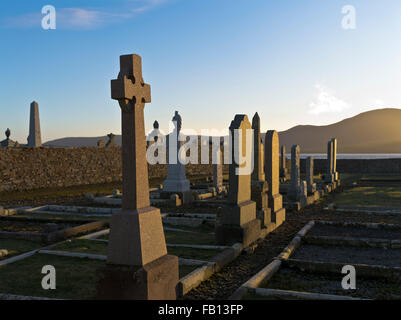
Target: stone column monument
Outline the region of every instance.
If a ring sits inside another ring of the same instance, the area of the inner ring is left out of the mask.
[[[285,182],[287,180],[288,172],[286,160],[286,149],[285,145],[282,145],[281,148],[280,165],[280,177],[282,180],[282,182]]]
[[[325,178],[325,182],[329,184],[333,183],[337,181],[338,181],[338,173],[336,172],[336,168],[337,148],[337,139],[333,138],[328,142],[327,161],[327,172]]]
[[[264,168],[264,150],[263,145],[261,140],[260,125],[260,118],[257,112],[253,118],[252,123],[252,127],[254,134],[254,141],[253,152],[254,166],[252,176],[252,182],[251,199],[256,202],[257,212],[257,218],[261,221],[262,227],[267,227],[271,222],[271,210],[268,206],[268,186],[265,175]]]
[[[122,212],[112,215],[110,237],[108,249],[107,266],[99,272],[100,281],[97,294],[100,299],[139,300],[166,300],[176,299],[176,287],[179,281],[178,264],[178,257],[167,255],[167,251],[160,210],[150,206],[148,178],[148,167],[146,159],[146,145],[144,119],[144,106],[151,101],[151,87],[143,82],[142,73],[141,58],[137,55],[122,55],[120,59],[120,72],[117,80],[111,80],[112,99],[119,101],[122,113],[122,151],[123,185]]]
[[[288,190],[288,198],[292,200],[300,200],[300,196],[301,192],[300,187],[301,183],[300,178],[300,146],[298,145],[294,145],[291,150],[291,184]]]
[[[285,208],[283,208],[283,203],[282,196],[279,192],[279,182],[280,184],[279,175],[279,137],[277,131],[267,131],[265,141],[265,172],[268,183],[269,208],[271,208],[271,212],[272,222],[276,223],[276,228],[280,225],[285,221],[286,213]]]
[[[218,163],[213,163],[213,186],[216,190],[216,191],[219,195],[223,190],[223,159],[221,149],[220,147],[219,147],[212,150],[213,154],[213,161],[217,162]]]
[[[333,161],[332,159],[333,163],[332,172],[334,181],[336,182],[340,179],[339,178],[337,170],[337,155],[338,143],[336,138],[334,138],[330,141],[332,141],[332,147],[333,151],[332,155]]]
[[[172,120],[175,126],[174,131],[169,135],[168,142],[168,146],[169,162],[167,170],[167,177],[163,184],[163,192],[162,197],[169,197],[173,194],[178,194],[182,200],[184,204],[192,202],[192,193],[190,189],[190,183],[186,176],[186,165],[182,163],[179,158],[179,155],[181,147],[185,142],[179,140],[181,130],[182,126],[182,120],[177,110]],[[176,151],[175,149],[172,145],[176,145]]]
[[[251,129],[251,125],[246,115],[236,115],[229,128],[231,133],[230,142],[232,147],[231,162],[229,166],[229,187],[228,202],[226,207],[224,207],[216,228],[216,240],[218,244],[224,245],[228,245],[239,242],[246,246],[254,242],[259,238],[261,229],[261,224],[260,220],[256,218],[256,203],[251,200],[251,174],[242,174],[237,170],[246,164],[238,165],[239,154],[244,155],[246,148],[246,143],[250,143],[246,138],[246,131]],[[236,141],[235,134],[242,135],[242,145],[233,145]]]
[[[40,125],[39,110],[38,103],[34,101],[34,102],[31,103],[30,108],[30,123],[28,141],[28,147],[40,147],[42,146],[41,135]]]
[[[314,183],[314,158],[312,157],[308,157],[306,160],[306,175],[307,189],[309,194],[314,194],[316,191],[317,190],[316,183]]]

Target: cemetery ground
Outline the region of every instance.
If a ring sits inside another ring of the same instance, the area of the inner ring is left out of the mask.
[[[181,300],[228,299],[246,282],[274,261],[305,226],[314,221],[314,225],[302,239],[302,243],[293,253],[289,259],[284,259],[281,266],[268,281],[262,281],[258,286],[261,290],[248,290],[242,299],[266,299],[305,298],[302,293],[331,295],[373,299],[401,299],[400,278],[394,275],[395,269],[401,265],[401,246],[397,246],[401,236],[401,213],[401,177],[343,174],[341,187],[299,212],[287,210],[286,221],[277,229],[211,274],[209,278],[188,291]],[[104,266],[107,249],[110,214],[83,212],[56,212],[57,207],[50,207],[48,213],[45,207],[38,211],[21,210],[10,216],[0,217],[0,250],[5,249],[9,252],[0,259],[0,299],[13,295],[62,299],[94,299],[96,295],[97,270]],[[180,279],[201,268],[206,268],[229,248],[215,245],[214,230],[214,220],[207,218],[219,212],[215,206],[205,207],[194,204],[177,207],[162,203],[154,205],[161,209],[162,214],[171,213],[163,219],[168,252],[180,258]],[[119,183],[109,184],[0,194],[0,204],[7,209],[25,207],[36,207],[52,205],[73,206],[114,210],[120,206],[94,203],[84,195],[92,193],[98,196],[110,195],[113,189],[122,189]],[[357,265],[357,285],[359,289],[348,292],[341,289],[342,274],[334,272],[329,266],[345,263]],[[41,271],[44,265],[53,265],[57,272],[57,290],[43,290],[41,286],[43,275]],[[200,219],[200,224],[178,224],[174,219],[182,217],[182,213],[197,215],[192,220]],[[191,177],[190,181],[196,184],[206,183],[203,177]],[[377,266],[373,277],[370,269],[360,269],[359,265]],[[156,187],[162,181],[150,180],[150,187]],[[14,261],[11,260],[24,254],[26,258]],[[383,271],[384,276],[377,276],[378,270]],[[307,267],[301,264],[309,260]],[[382,264],[388,269],[379,269]]]

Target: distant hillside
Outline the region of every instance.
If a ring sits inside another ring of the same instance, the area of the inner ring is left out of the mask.
[[[297,144],[301,146],[301,153],[327,153],[327,142],[334,137],[338,139],[338,149],[339,153],[401,153],[401,109],[388,108],[386,109],[380,109],[362,113],[356,116],[328,126],[313,126],[309,125],[303,126],[297,126],[283,132],[279,132],[280,145],[285,145],[288,154],[292,145]]]
[[[46,142],[47,143],[44,143],[45,146],[60,147],[93,147],[97,146],[97,142],[100,140],[104,140],[106,142],[109,140],[107,136],[102,136],[104,137],[71,137],[63,138]],[[120,135],[116,135],[114,141],[119,145],[121,145],[121,137]]]
[[[285,144],[288,153],[290,152],[291,146],[298,143],[301,147],[301,153],[327,153],[327,142],[335,136],[338,140],[339,153],[401,153],[401,109],[389,108],[387,109],[380,109],[362,113],[356,116],[328,126],[317,126],[307,125],[294,127],[286,131],[279,133],[280,141],[280,145]],[[97,140],[103,140],[108,141],[108,136],[87,138],[83,137],[57,139],[44,144],[47,146],[68,147],[97,146]],[[121,146],[121,136],[117,135],[114,141]]]

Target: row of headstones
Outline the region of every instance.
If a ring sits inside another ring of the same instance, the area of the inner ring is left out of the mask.
[[[257,240],[261,234],[261,229],[271,229],[280,225],[285,221],[286,210],[283,206],[282,196],[279,192],[279,139],[277,131],[267,131],[264,146],[261,139],[259,114],[255,113],[251,124],[246,115],[236,115],[230,126],[232,151],[232,158],[229,167],[229,189],[227,205],[223,208],[216,227],[216,240],[218,244],[231,244],[235,242],[239,242],[246,246]],[[252,129],[254,132],[253,154],[254,164],[252,173],[237,174],[241,166],[234,161],[240,158],[239,155],[245,153],[247,141],[245,137],[246,131]],[[235,130],[243,135],[243,139],[235,139]],[[234,143],[243,143],[235,147]]]
[[[287,194],[290,199],[295,200],[301,200],[302,197],[306,198],[308,194],[313,194],[317,188],[314,182],[314,158],[309,156],[306,160],[306,181],[301,181],[300,176],[300,145],[294,145],[291,150],[291,184]],[[333,138],[328,142],[327,163],[327,171],[325,177],[325,182],[329,184],[338,181],[338,172],[336,171],[337,153],[337,139]],[[287,174],[288,174],[286,166],[286,150],[284,144],[281,149],[280,174],[281,178],[286,178]]]
[[[120,56],[120,72],[118,78],[111,82],[112,99],[118,100],[122,114],[122,146],[123,182],[122,211],[112,215],[106,268],[99,270],[100,283],[98,289],[98,298],[113,299],[175,299],[179,280],[179,269],[178,258],[167,254],[167,250],[160,210],[150,206],[144,119],[144,104],[151,101],[150,86],[143,81],[142,74],[141,58],[137,55]],[[244,134],[248,129],[253,129],[256,137],[253,149],[255,161],[253,173],[238,175],[237,171],[241,166],[234,160],[240,158],[239,154],[246,150],[246,138],[241,140],[242,145],[233,148],[231,163],[229,167],[229,188],[228,203],[223,209],[216,228],[216,239],[218,243],[242,242],[245,247],[260,238],[262,227],[279,226],[285,219],[282,197],[279,192],[279,137],[277,131],[267,131],[263,147],[260,137],[260,119],[256,113],[251,125],[246,115],[236,115],[230,126],[232,147],[236,141],[233,131],[238,130]],[[177,131],[181,130],[178,124]]]

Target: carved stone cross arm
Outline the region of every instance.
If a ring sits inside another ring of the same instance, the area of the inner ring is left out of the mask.
[[[111,91],[112,99],[118,100],[123,111],[128,112],[133,112],[135,108],[139,107],[144,108],[145,103],[151,102],[151,89],[150,85],[144,83],[142,75],[142,70],[141,57],[137,55],[124,55],[120,57],[120,72],[117,80],[111,80]]]

